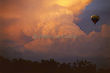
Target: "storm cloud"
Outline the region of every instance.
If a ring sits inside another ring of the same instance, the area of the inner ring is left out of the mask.
[[[10,58],[19,58],[19,57],[27,59],[35,60],[53,58],[58,59],[56,60],[68,61],[72,60],[73,57],[77,57],[98,58],[105,59],[106,57],[107,61],[110,57],[109,52],[110,54],[110,45],[109,47],[110,42],[110,38],[109,31],[110,33],[109,10],[109,0],[93,0],[91,3],[91,0],[64,0],[64,4],[61,0],[16,0],[18,1],[12,0],[0,0],[0,10],[1,8],[0,15],[0,30],[1,28],[0,35],[0,55]],[[46,39],[43,38],[39,39],[33,39],[34,35],[39,35],[37,36],[44,35],[56,36],[67,35],[74,36],[74,38],[64,39],[65,38],[57,39],[50,39],[52,38]],[[100,15],[101,19],[96,26],[94,25],[89,17],[94,14]]]

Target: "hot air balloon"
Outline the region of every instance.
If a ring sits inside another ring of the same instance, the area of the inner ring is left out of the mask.
[[[95,25],[100,19],[100,16],[94,15],[93,16],[92,14],[91,19]]]

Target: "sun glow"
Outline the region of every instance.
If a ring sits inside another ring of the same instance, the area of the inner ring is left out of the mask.
[[[57,3],[62,6],[69,6],[72,5],[73,2],[73,0],[57,0]],[[75,0],[74,1],[75,1]]]

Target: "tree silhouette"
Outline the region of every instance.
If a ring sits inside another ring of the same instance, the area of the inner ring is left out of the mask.
[[[21,58],[19,59],[17,59],[9,60],[1,56],[0,57],[0,73],[110,73],[110,69],[100,69],[96,70],[96,64],[91,64],[93,63],[86,60],[79,60],[76,62],[71,63],[73,64],[69,63],[61,63],[57,62],[53,59],[47,60],[41,60],[41,62],[36,62],[38,61],[33,62],[29,60],[25,60]]]

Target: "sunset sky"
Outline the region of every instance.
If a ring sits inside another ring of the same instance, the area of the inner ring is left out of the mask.
[[[98,60],[96,59],[107,60],[103,62],[106,62],[110,64],[110,36],[110,0],[0,0],[0,55],[3,56],[10,58],[21,58],[35,60],[45,59],[54,58],[59,61],[72,61],[73,59],[79,57],[93,59]],[[92,22],[90,17],[95,14],[99,15],[101,19],[99,21],[96,25]],[[63,38],[65,37],[58,38],[54,38],[60,36],[69,36],[69,38]],[[53,38],[44,38],[44,36],[50,36]],[[37,38],[37,36],[42,36],[41,38]]]

